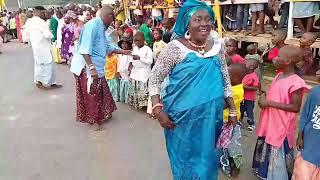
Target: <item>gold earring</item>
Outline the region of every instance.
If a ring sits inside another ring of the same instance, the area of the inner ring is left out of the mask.
[[[184,39],[190,40],[191,38],[191,36],[189,30],[187,30],[187,32],[186,32],[184,37],[186,38]]]

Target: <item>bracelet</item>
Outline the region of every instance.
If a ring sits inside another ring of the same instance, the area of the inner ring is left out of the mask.
[[[229,114],[229,117],[237,117],[237,114],[231,114],[233,113]]]
[[[91,70],[95,69],[94,65],[92,64],[90,64],[89,67],[90,71]]]
[[[159,107],[163,108],[163,104],[162,103],[158,103],[156,104],[152,107],[152,111],[156,110],[154,109],[158,107]]]
[[[160,112],[154,113],[152,115],[154,118],[162,112],[164,111],[162,110],[158,111]]]

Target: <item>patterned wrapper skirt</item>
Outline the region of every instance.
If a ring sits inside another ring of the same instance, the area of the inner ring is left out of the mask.
[[[114,100],[114,101],[118,102],[119,100],[119,87],[120,89],[119,79],[115,76],[113,79],[107,80],[108,85],[111,92],[112,96]]]
[[[320,180],[320,168],[309,162],[304,160],[300,152],[299,152],[295,161],[294,168],[294,172],[292,178],[292,180]]]
[[[92,85],[91,83],[90,93],[91,94],[87,93],[87,79],[85,74],[83,70],[80,76],[76,76],[76,84],[77,92],[76,90],[77,98],[77,116],[76,120],[79,122],[92,124],[96,123],[100,124],[104,121],[112,117],[112,113],[117,109],[116,105],[113,99],[105,78],[99,78],[93,81]]]
[[[129,79],[128,86],[128,104],[132,106],[137,109],[140,109],[148,106],[148,98],[149,100],[148,91],[148,83],[144,83],[140,81],[136,81],[132,79]]]
[[[290,149],[286,138],[283,145],[279,148],[266,143],[264,137],[258,137],[253,158],[252,168],[256,170],[257,176],[262,179],[281,180],[287,180],[291,179],[293,173],[294,161],[294,149],[292,148]]]
[[[87,122],[88,114],[88,107],[87,102],[88,98],[88,94],[86,90],[87,88],[87,80],[85,70],[82,70],[80,76],[75,75],[76,85],[76,121],[81,122]]]

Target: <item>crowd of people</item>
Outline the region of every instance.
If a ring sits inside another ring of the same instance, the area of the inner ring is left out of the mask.
[[[70,65],[70,70],[75,77],[77,110],[76,121],[92,125],[93,130],[100,130],[103,122],[111,118],[113,112],[117,110],[116,102],[126,103],[136,109],[146,111],[152,118],[157,119],[165,131],[166,145],[174,179],[218,179],[218,163],[226,175],[235,177],[239,174],[243,157],[242,146],[238,143],[241,136],[240,128],[246,128],[251,132],[256,130],[257,140],[252,162],[252,167],[260,179],[293,179],[298,180],[307,179],[316,180],[320,179],[320,154],[317,149],[320,135],[320,86],[310,90],[302,111],[299,123],[299,136],[295,142],[296,123],[304,95],[309,89],[305,82],[300,76],[314,69],[320,82],[320,68],[313,67],[314,59],[311,47],[318,37],[308,26],[304,29],[299,48],[285,44],[286,34],[282,31],[274,31],[272,41],[274,46],[269,52],[260,52],[256,43],[249,44],[246,48],[244,57],[238,54],[238,42],[233,39],[223,39],[216,36],[213,27],[215,15],[211,7],[202,1],[188,0],[182,4],[177,16],[160,17],[138,9],[134,13],[134,18],[132,22],[125,21],[123,5],[117,1],[114,7],[98,5],[96,9],[71,3],[63,7],[46,9],[40,5],[27,11],[20,10],[16,13],[3,13],[2,20],[3,29],[21,42],[30,42],[35,60],[34,81],[37,87],[43,89],[62,88],[56,83],[55,72],[55,63]],[[264,71],[263,66],[263,55],[274,64],[277,74],[267,90],[262,86]],[[250,7],[254,21],[264,16],[264,4],[255,4]],[[238,22],[237,31],[246,30],[248,22],[245,17],[243,23]],[[238,11],[245,13],[249,5],[237,5]],[[260,116],[254,113],[256,102],[261,109]],[[295,145],[300,152],[295,159],[294,155]],[[257,32],[254,24],[253,33]],[[5,38],[0,28],[1,37]],[[261,33],[265,30],[260,26]]]

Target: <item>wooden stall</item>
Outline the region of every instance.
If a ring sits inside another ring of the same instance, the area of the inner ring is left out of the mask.
[[[224,31],[223,24],[222,26],[221,11],[221,6],[228,5],[232,4],[230,0],[226,0],[228,1],[221,2],[218,0],[214,0],[214,2],[212,5],[211,1],[207,1],[208,4],[212,6],[214,10],[216,15],[217,25],[217,30],[220,36],[233,38],[239,41],[253,42],[266,43],[271,43],[272,34],[263,34],[255,36],[245,33],[235,33]],[[290,4],[289,13],[287,38],[286,43],[294,45],[296,45],[299,43],[299,39],[293,37],[293,28],[294,30],[292,14],[293,12],[293,3],[296,2],[320,2],[320,0],[285,0],[285,2],[289,2]],[[268,0],[235,0],[233,4],[243,4],[264,3],[268,3]],[[137,9],[137,6],[131,5],[130,6],[129,0],[124,0],[124,4],[126,11],[126,15],[129,19],[131,16],[131,11]],[[145,9],[150,9],[154,8],[163,9],[168,9],[179,8],[179,6],[154,6],[148,5],[143,7]],[[318,41],[312,46],[315,48],[320,48],[320,41]]]
[[[247,34],[241,33],[223,32],[223,28],[221,24],[218,23],[218,28],[217,26],[218,31],[221,36],[233,38],[239,41],[252,42],[267,43],[271,43],[272,34],[263,34],[255,36],[254,36]],[[294,38],[293,33],[294,29],[293,16],[292,18],[293,10],[293,3],[296,2],[320,2],[320,0],[285,0],[285,2],[289,2],[290,4],[289,12],[287,38],[286,43],[292,45],[298,45],[299,43],[299,38]],[[267,0],[235,0],[234,4],[243,4],[262,3],[266,3],[269,1]],[[218,3],[219,6],[228,5],[232,4],[230,0],[227,1]],[[320,48],[320,41],[318,40],[317,42],[313,44],[312,48]],[[220,11],[216,11],[216,13],[220,13]]]

